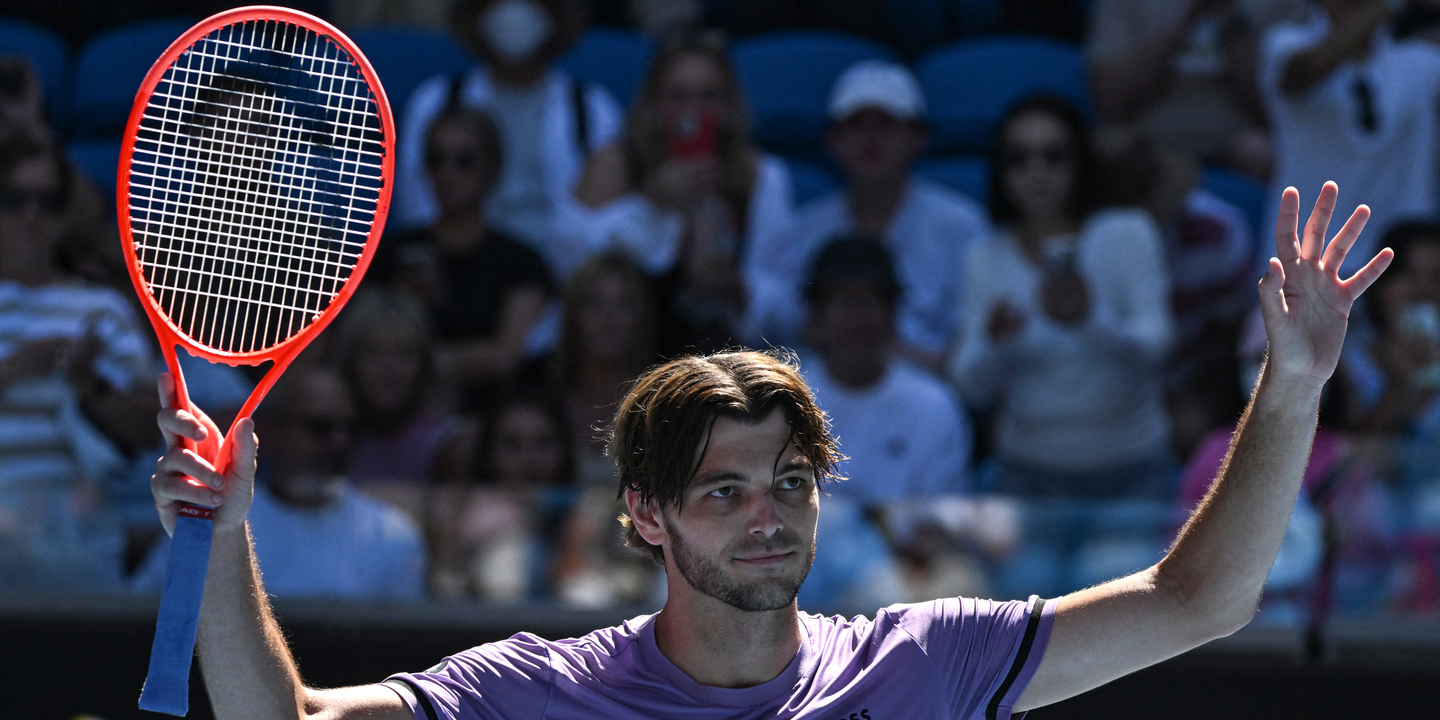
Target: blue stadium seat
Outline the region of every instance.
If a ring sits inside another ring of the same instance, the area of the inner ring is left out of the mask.
[[[797,207],[829,194],[842,187],[839,178],[828,168],[819,164],[787,157],[786,163],[791,174],[794,199]]]
[[[777,152],[817,150],[827,124],[826,107],[833,82],[842,71],[856,62],[873,59],[897,60],[892,50],[864,39],[840,33],[817,31],[795,31],[756,36],[734,43],[732,53],[751,111],[754,136],[761,144]]]
[[[0,17],[0,56],[15,54],[26,56],[41,82],[48,114],[53,125],[63,129],[64,125],[69,65],[69,48],[60,36],[47,28],[16,19]]]
[[[74,68],[72,104],[72,136],[78,139],[119,137],[123,132],[140,86],[146,74],[168,46],[196,23],[192,19],[168,18],[127,24],[96,35],[83,46],[77,55]]]
[[[1055,94],[1076,103],[1089,115],[1090,111],[1084,64],[1080,49],[1072,44],[1045,38],[1013,35],[966,40],[932,51],[917,63],[917,74],[926,94],[932,131],[932,147],[939,152],[984,152],[988,147],[997,122],[1010,106],[1028,96],[1040,92]]]
[[[370,27],[358,29],[348,34],[372,65],[380,79],[397,121],[402,114],[411,92],[426,79],[439,74],[458,75],[477,62],[450,35],[436,31],[421,28],[396,26],[392,27]]]
[[[1204,169],[1201,184],[1207,190],[1238,208],[1250,223],[1255,238],[1262,238],[1261,247],[1268,247],[1263,240],[1273,234],[1274,217],[1266,218],[1268,195],[1268,191],[1265,185],[1252,177],[1223,167],[1209,166]]]
[[[576,79],[601,85],[611,92],[623,107],[628,108],[635,99],[646,71],[656,50],[656,43],[651,38],[630,30],[618,28],[592,28],[585,33],[580,40],[558,63]]]
[[[118,164],[121,148],[121,141],[117,139],[99,139],[97,140],[79,140],[71,142],[67,148],[68,156],[77,169],[100,190],[108,207],[116,193]]]
[[[989,163],[984,157],[949,157],[927,159],[920,162],[915,169],[916,175],[965,195],[985,206],[988,202],[989,178]]]

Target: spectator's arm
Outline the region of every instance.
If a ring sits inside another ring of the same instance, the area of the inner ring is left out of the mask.
[[[1089,69],[1091,92],[1098,113],[1104,121],[1125,121],[1139,115],[1163,90],[1172,73],[1173,58],[1185,47],[1196,20],[1214,3],[1203,0],[1195,0],[1182,21],[1167,31],[1143,42],[1126,51],[1090,58]],[[1109,17],[1105,10],[1109,3],[1102,5],[1095,21],[1098,32],[1102,32],[1104,23],[1115,24],[1122,19]]]
[[[1119,294],[1123,299],[1123,307],[1118,308],[1112,303],[1092,300],[1093,308],[1090,319],[1081,326],[1081,331],[1094,341],[1108,347],[1117,355],[1150,363],[1159,361],[1171,347],[1174,332],[1169,293],[1170,285],[1158,228],[1146,214],[1139,212],[1116,213],[1106,220],[1103,229],[1096,228],[1094,241],[1106,244],[1109,251],[1105,253],[1110,266],[1099,270],[1100,275],[1124,286],[1117,289],[1092,288],[1092,299],[1104,294]]]
[[[462,384],[479,385],[505,377],[516,371],[524,359],[526,339],[535,325],[544,315],[548,300],[547,292],[541,286],[520,286],[509,291],[503,301],[499,326],[494,336],[487,338],[446,343],[441,346],[441,356]]]
[[[1373,0],[1331,22],[1329,31],[1318,45],[1294,53],[1284,64],[1279,85],[1282,92],[1292,97],[1305,94],[1327,78],[1345,61],[1363,55],[1369,48],[1378,27],[1390,17],[1390,11],[1388,3]]]
[[[574,190],[575,198],[588,208],[597,209],[618,199],[629,191],[628,182],[629,170],[623,149],[618,143],[601,148],[588,158],[580,179]]]
[[[1361,207],[1326,249],[1324,235],[1338,196],[1332,183],[1325,185],[1301,244],[1295,236],[1299,199],[1293,187],[1283,194],[1277,231],[1277,257],[1260,283],[1260,303],[1269,343],[1269,357],[1218,478],[1163,560],[1154,566],[1130,576],[1066,596],[1059,601],[1044,659],[1014,709],[1024,710],[1062,700],[1240,629],[1252,619],[1265,581],[1280,548],[1300,488],[1314,434],[1321,390],[1335,370],[1353,302],[1387,266],[1393,254],[1385,249],[1350,280],[1342,281],[1335,274],[1369,213]]]

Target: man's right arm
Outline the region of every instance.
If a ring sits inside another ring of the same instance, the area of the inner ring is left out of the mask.
[[[214,534],[196,645],[215,717],[220,718],[365,718],[369,720],[414,720],[411,713],[394,690],[377,685],[328,690],[305,688],[264,593],[245,519],[253,494],[257,443],[250,419],[236,425],[230,465],[223,479],[206,460],[179,446],[180,437],[199,441],[219,429],[197,409],[193,414],[175,409],[174,381],[163,375],[160,382],[161,405],[159,425],[169,448],[152,479],[152,491],[163,526],[172,535],[180,502],[215,506]],[[187,475],[206,485],[199,488],[186,480]]]

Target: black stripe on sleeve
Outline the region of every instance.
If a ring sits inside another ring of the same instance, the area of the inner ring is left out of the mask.
[[[1047,600],[1037,598],[1029,618],[1021,643],[1011,667],[1007,675],[987,706],[985,716],[987,720],[997,720],[999,707],[1004,698],[1018,677],[1025,665],[1034,642]]]
[[[398,677],[391,677],[380,683],[395,690],[404,696],[414,698],[423,709],[428,720],[439,720],[438,715],[427,694],[413,682],[407,679]]]

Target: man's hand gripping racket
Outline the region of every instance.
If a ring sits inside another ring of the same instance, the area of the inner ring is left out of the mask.
[[[224,12],[197,24],[171,45],[150,70],[137,95],[122,147],[117,192],[121,238],[131,277],[157,335],[170,372],[160,383],[167,410],[160,421],[171,451],[163,458],[154,482],[160,516],[173,537],[148,675],[140,708],[181,715],[188,711],[188,678],[214,527],[242,523],[250,498],[255,447],[250,415],[287,366],[334,317],[355,290],[374,253],[388,209],[393,168],[394,127],[389,105],[374,71],[349,38],[316,17],[279,7],[250,7]],[[190,403],[176,355],[176,346],[215,363],[271,365],[225,435]]]

